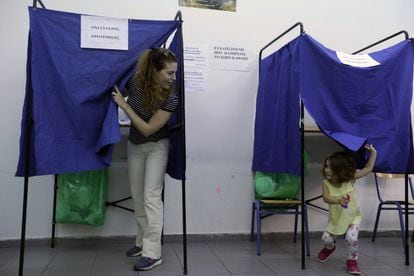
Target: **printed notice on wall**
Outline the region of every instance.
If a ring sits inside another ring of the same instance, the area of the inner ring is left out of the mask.
[[[344,64],[346,64],[355,67],[371,67],[379,65],[380,63],[375,60],[370,56],[367,54],[357,54],[355,55],[349,54],[342,52],[336,52],[336,54],[339,60]]]
[[[128,50],[128,19],[121,19],[105,17],[90,16],[82,15],[81,18],[81,48],[109,49],[114,50]]]
[[[207,73],[209,48],[208,45],[192,45],[190,46],[184,46],[184,66],[185,70],[184,74],[185,90],[187,92],[207,92]]]
[[[189,69],[191,70],[186,69],[184,73],[185,91],[188,92],[206,92],[207,90],[206,83],[207,85],[207,71],[203,69],[193,68]]]
[[[219,45],[212,47],[211,51],[212,59],[212,63],[213,69],[218,70],[246,71],[252,71],[253,67],[253,60],[251,54],[243,47],[232,46],[222,45],[222,46]]]
[[[185,46],[184,49],[184,61],[185,67],[207,67],[208,65],[208,46],[206,45],[194,45],[192,46]]]

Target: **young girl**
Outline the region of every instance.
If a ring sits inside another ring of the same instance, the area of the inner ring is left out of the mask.
[[[319,253],[317,259],[320,262],[325,262],[335,249],[336,238],[341,235],[345,234],[345,239],[348,250],[348,255],[347,266],[349,274],[361,274],[357,261],[358,253],[358,239],[359,225],[361,221],[361,213],[356,200],[356,192],[354,188],[355,180],[364,176],[370,173],[374,166],[377,154],[375,148],[371,145],[365,145],[365,149],[370,150],[370,156],[365,166],[360,170],[356,170],[356,164],[353,158],[343,152],[338,152],[325,159],[322,174],[324,178],[322,186],[323,195],[323,199],[325,203],[329,204],[329,215],[327,228],[322,237],[324,243],[324,247]]]

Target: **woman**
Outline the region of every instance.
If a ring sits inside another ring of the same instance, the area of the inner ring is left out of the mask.
[[[176,79],[177,63],[175,55],[167,49],[161,48],[153,48],[144,52],[138,61],[137,70],[127,83],[125,89],[128,95],[127,103],[116,86],[112,94],[114,100],[125,112],[131,121],[130,133],[127,147],[128,161],[128,172],[138,229],[135,246],[127,252],[127,256],[142,256],[134,266],[134,270],[148,270],[162,263],[161,254],[161,235],[163,227],[163,209],[162,194],[165,171],[167,166],[169,145],[167,123],[171,115],[175,111],[178,101],[172,90]]]

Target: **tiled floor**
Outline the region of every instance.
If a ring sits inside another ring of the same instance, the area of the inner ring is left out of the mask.
[[[311,239],[311,256],[306,258],[306,268],[301,270],[301,259],[300,242],[296,243],[286,239],[276,240],[264,240],[262,244],[262,255],[257,257],[255,245],[246,238],[242,240],[195,242],[188,242],[188,275],[206,276],[223,275],[279,275],[283,276],[298,275],[324,275],[329,276],[348,275],[345,268],[345,261],[346,249],[343,242],[337,242],[337,249],[329,260],[324,263],[319,263],[314,259],[321,246],[319,238]],[[45,245],[26,245],[24,275],[60,276],[73,275],[79,276],[86,275],[104,276],[109,275],[183,275],[182,243],[176,242],[165,242],[163,246],[163,265],[146,272],[138,272],[131,270],[136,258],[126,258],[125,251],[129,248],[131,239],[113,239],[91,240],[60,240],[53,249]],[[360,253],[359,262],[363,275],[387,276],[414,275],[414,258],[410,256],[411,265],[406,267],[401,240],[397,237],[381,237],[374,243],[368,238],[360,238]],[[0,276],[18,275],[19,255],[19,246],[7,247],[3,245],[0,249]],[[410,254],[412,250],[414,245],[410,242]]]

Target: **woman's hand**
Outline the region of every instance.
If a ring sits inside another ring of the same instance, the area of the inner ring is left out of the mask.
[[[365,149],[366,149],[371,152],[376,152],[376,150],[373,146],[372,144],[365,144]]]
[[[128,105],[124,98],[123,97],[121,93],[116,85],[114,85],[114,87],[115,91],[112,91],[112,94],[114,102],[124,110],[126,109]]]

